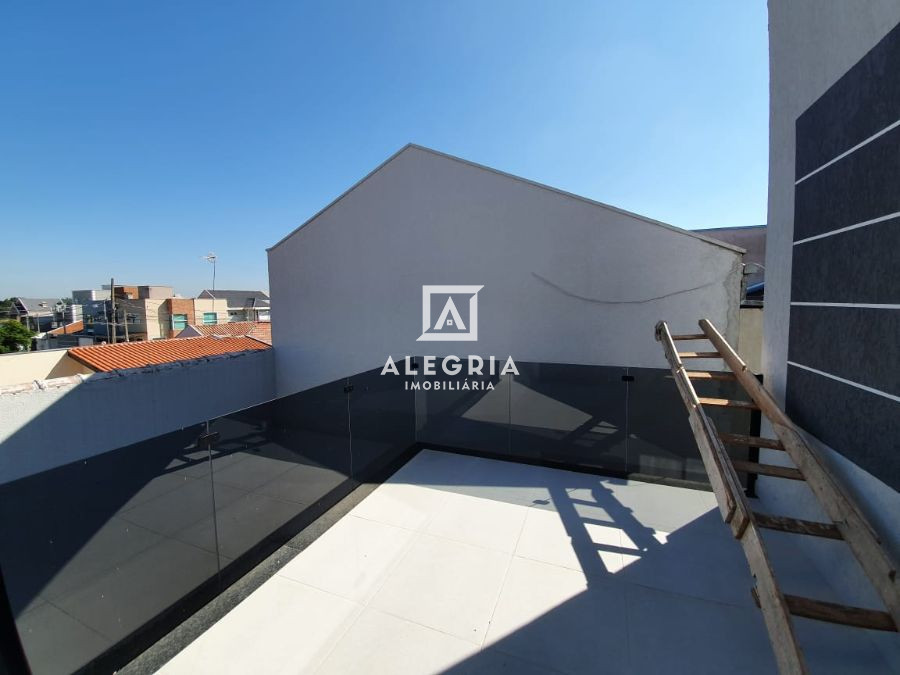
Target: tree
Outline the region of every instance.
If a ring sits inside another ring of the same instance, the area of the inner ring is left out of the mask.
[[[31,340],[35,333],[22,324],[15,320],[4,320],[0,322],[0,353],[14,352],[28,349],[31,343]]]

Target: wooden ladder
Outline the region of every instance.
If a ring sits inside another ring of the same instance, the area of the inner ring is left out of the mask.
[[[656,325],[656,339],[661,342],[677,387],[688,411],[689,421],[722,516],[741,544],[756,584],[752,594],[763,615],[780,674],[809,673],[792,624],[791,615],[869,629],[897,631],[900,624],[900,590],[896,576],[897,566],[854,501],[827,467],[819,451],[806,442],[799,431],[734,350],[707,319],[698,321],[703,333],[673,336],[664,320]],[[885,611],[846,606],[782,593],[774,574],[760,532],[761,528],[801,535],[843,540],[849,547],[884,603]],[[824,523],[753,512],[737,477],[739,472],[803,481],[811,489],[831,522]],[[760,411],[770,422],[777,439],[718,432],[706,413],[704,406],[726,406]],[[784,451],[796,468],[731,459],[724,448],[725,444]],[[750,400],[738,400],[697,397],[692,380],[735,380]],[[723,359],[731,372],[685,370],[683,359]],[[675,341],[709,340],[714,350],[677,352]]]

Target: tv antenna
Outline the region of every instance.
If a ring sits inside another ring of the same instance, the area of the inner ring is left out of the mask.
[[[211,291],[215,291],[216,268],[217,256],[214,252],[210,252],[202,257],[204,259],[212,264],[213,268],[212,286]]]

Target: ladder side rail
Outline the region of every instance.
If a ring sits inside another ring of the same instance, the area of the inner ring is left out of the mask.
[[[677,387],[687,408],[690,423],[725,522],[729,524],[734,535],[739,541],[757,585],[755,592],[761,599],[760,606],[780,675],[804,675],[808,673],[804,657],[798,643],[785,597],[778,586],[761,536],[734,469],[715,428],[703,409],[679,357],[667,325],[663,320],[656,325],[656,339],[662,343],[665,355],[670,364]]]

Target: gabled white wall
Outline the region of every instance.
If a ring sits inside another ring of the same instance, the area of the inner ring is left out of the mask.
[[[389,354],[512,355],[516,360],[625,366],[666,367],[661,349],[653,336],[656,321],[667,318],[674,330],[696,332],[699,317],[707,317],[735,338],[742,258],[737,250],[714,244],[675,229],[411,145],[317,217],[268,251],[272,303],[280,309],[273,319],[277,391],[280,396],[382,365]],[[479,297],[479,342],[415,342],[421,331],[421,287],[425,284],[484,284]]]

